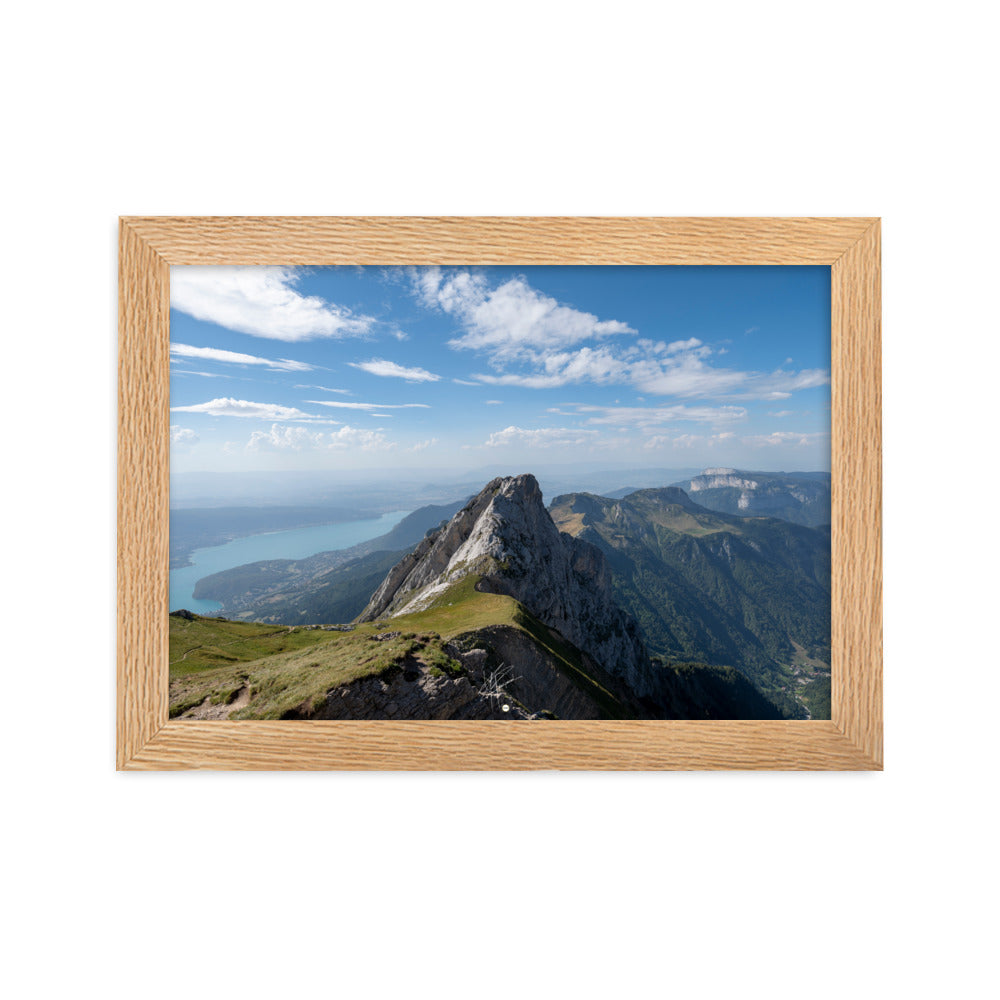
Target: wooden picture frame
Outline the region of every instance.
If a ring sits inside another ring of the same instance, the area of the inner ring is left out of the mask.
[[[131,770],[206,768],[276,770],[767,769],[878,770],[882,769],[880,226],[873,218],[489,218],[129,217],[120,219],[117,684],[117,768]],[[395,265],[458,264],[831,265],[832,327],[832,719],[828,721],[560,721],[531,724],[485,721],[168,721],[169,331],[169,266],[173,264]]]

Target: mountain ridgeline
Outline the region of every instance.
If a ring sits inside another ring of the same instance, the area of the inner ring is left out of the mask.
[[[616,499],[580,492],[556,497],[548,510],[533,475],[496,478],[464,504],[414,512],[390,534],[341,553],[249,565],[201,581],[199,594],[225,601],[227,612],[273,624],[234,623],[183,614],[171,618],[171,711],[174,716],[206,718],[805,718],[829,712],[829,532],[768,517],[741,516],[710,511],[676,488],[638,490]],[[227,636],[235,628],[263,638],[239,645]]]

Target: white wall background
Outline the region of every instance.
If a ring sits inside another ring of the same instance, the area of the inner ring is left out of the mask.
[[[996,408],[995,78],[987,4],[615,3],[227,4],[20,4],[5,13],[3,198],[4,606],[3,674],[5,979],[19,997],[396,996],[983,997],[995,978],[987,954],[996,944]],[[337,775],[115,774],[113,766],[114,434],[117,215],[118,214],[868,214],[884,216],[886,647],[887,771],[881,775]]]

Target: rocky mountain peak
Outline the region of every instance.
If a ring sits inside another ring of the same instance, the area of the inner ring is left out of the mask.
[[[527,474],[494,479],[441,529],[429,535],[392,570],[372,597],[360,620],[367,621],[423,610],[452,585],[470,575],[478,576],[477,590],[511,596],[546,625],[556,629],[608,673],[625,681],[636,695],[646,695],[652,688],[649,663],[635,622],[618,607],[612,595],[610,570],[602,553],[589,543],[561,533],[544,507],[542,493],[534,475]]]
[[[497,477],[485,486],[476,499],[488,495],[502,495],[506,498],[525,503],[537,502],[542,504],[542,491],[534,475],[527,473],[508,477]]]

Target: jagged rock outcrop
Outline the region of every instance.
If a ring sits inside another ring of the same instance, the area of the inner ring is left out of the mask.
[[[636,624],[613,600],[609,567],[601,551],[584,541],[559,532],[544,506],[540,488],[532,474],[494,479],[441,529],[429,535],[389,573],[358,620],[369,621],[422,610],[450,586],[470,575],[479,576],[478,590],[510,596],[592,659],[603,672],[621,682],[636,696],[647,696],[656,688],[651,667]]]
[[[402,664],[400,669],[381,676],[365,677],[333,689],[320,709],[303,717],[323,719],[388,719],[395,720],[496,719],[526,717],[522,711],[511,714],[512,703],[490,698],[483,694],[474,675],[451,676],[441,673],[433,674],[415,662]],[[503,704],[509,705],[504,713]]]

